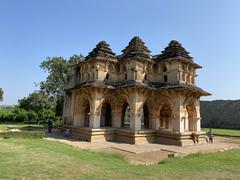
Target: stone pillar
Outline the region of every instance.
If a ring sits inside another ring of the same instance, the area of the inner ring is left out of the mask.
[[[121,128],[121,122],[122,118],[121,120],[122,114],[122,109],[119,107],[115,108],[112,110],[112,126],[116,128]]]
[[[67,117],[67,124],[72,125],[73,125],[74,115],[75,111],[74,113],[75,109],[76,99],[76,94],[73,90],[71,97],[70,106],[70,108],[67,114],[68,114]]]
[[[201,131],[201,118],[197,118],[196,121],[196,131]]]
[[[182,83],[183,81],[182,77],[183,71],[181,69],[179,72],[179,82]]]
[[[179,112],[180,111],[176,112],[176,110],[172,118],[173,125],[172,123],[172,125],[174,133],[175,132],[183,132],[184,131],[181,127],[181,120]]]
[[[199,99],[195,101],[197,102],[194,104],[196,104],[195,109],[196,107],[196,113],[197,117],[196,122],[196,131],[201,131],[201,121],[200,108],[200,104]]]
[[[149,117],[150,115],[151,124],[150,128],[153,129],[159,129],[160,125],[160,122],[158,114],[155,112],[150,112]]]
[[[186,113],[185,111],[185,116],[186,117],[182,116],[182,120],[184,121],[184,128],[185,126],[184,130],[189,130],[189,128],[188,123],[189,125],[188,118]]]
[[[142,107],[142,103],[141,101],[137,102],[135,102],[137,101],[133,102],[132,106],[130,106],[130,129],[134,130],[136,131],[141,130],[141,114],[140,111],[139,113],[140,107]]]
[[[91,102],[90,109],[90,122],[89,127],[92,128],[96,128],[96,129],[100,128],[100,114],[101,110],[99,108],[100,104],[100,100],[95,100],[97,99],[93,100],[93,102]]]
[[[185,117],[184,108],[182,104],[182,100],[180,96],[176,96],[173,102],[173,109],[172,113],[173,111],[172,120],[172,128],[174,132],[184,132],[184,119],[181,117]]]
[[[79,113],[75,113],[73,120],[73,125],[76,126],[80,126],[82,118],[81,115],[82,115],[82,111],[81,113],[77,112]]]

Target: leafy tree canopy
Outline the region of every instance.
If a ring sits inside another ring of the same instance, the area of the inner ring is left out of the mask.
[[[40,84],[40,89],[49,96],[55,98],[60,96],[64,96],[64,88],[67,77],[67,73],[68,65],[75,64],[76,64],[83,60],[84,59],[83,55],[79,54],[81,55],[73,55],[69,60],[65,59],[62,57],[47,57],[47,59],[42,62],[40,66],[44,71],[48,73],[48,75],[45,81],[42,81]]]
[[[25,98],[18,100],[18,107],[27,110],[31,110],[37,112],[41,111],[43,109],[53,109],[54,107],[54,103],[53,99],[50,98],[46,95],[40,91],[36,91],[32,93],[27,97],[23,97]]]
[[[79,62],[84,60],[84,56],[82,54],[78,55],[75,55],[75,54],[71,57],[70,58],[68,62],[70,64],[75,64],[79,63]]]

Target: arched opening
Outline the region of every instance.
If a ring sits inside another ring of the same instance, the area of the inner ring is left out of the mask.
[[[164,105],[163,105],[160,111],[160,128],[166,129],[170,129],[172,125],[171,119],[172,113],[172,111],[170,105],[166,104]]]
[[[127,80],[127,74],[125,74],[125,80]]]
[[[141,128],[144,129],[149,129],[150,125],[149,120],[149,111],[147,105],[145,104],[142,109],[141,116]]]
[[[164,81],[165,83],[168,82],[168,78],[167,75],[164,75]]]
[[[108,103],[103,103],[101,110],[100,126],[101,127],[111,127],[112,125],[112,109],[110,104]]]
[[[189,132],[190,131],[196,131],[197,129],[197,121],[196,114],[196,110],[194,105],[187,105],[186,107],[187,111],[188,125]]]
[[[88,99],[84,96],[78,96],[76,99],[75,109],[74,111],[73,124],[74,126],[89,127],[90,113],[90,105]]]
[[[89,127],[90,115],[90,106],[88,101],[86,105],[85,104],[84,117],[84,127]]]
[[[130,108],[128,104],[128,103],[125,102],[122,107],[122,112],[121,123],[121,127],[124,128],[130,128]]]
[[[128,71],[127,70],[125,65],[122,65],[122,71],[124,72]]]
[[[147,75],[145,73],[144,78],[145,82],[147,79]]]
[[[109,80],[109,74],[107,72],[105,79],[108,80]]]
[[[167,67],[164,65],[162,68],[162,72],[167,72]]]
[[[114,71],[114,67],[111,63],[108,67],[108,71],[111,72],[113,72]]]

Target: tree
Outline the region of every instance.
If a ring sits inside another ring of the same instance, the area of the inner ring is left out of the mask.
[[[40,120],[40,123],[47,123],[49,119],[53,120],[54,121],[58,120],[57,119],[55,112],[50,109],[42,109],[39,113],[38,115]]]
[[[15,122],[28,122],[28,115],[26,110],[22,108],[17,108],[15,111],[16,116],[15,117]]]
[[[64,89],[67,78],[67,74],[68,66],[73,64],[77,64],[78,63],[84,59],[84,56],[80,54],[81,55],[74,55],[67,60],[62,57],[47,57],[47,59],[42,62],[40,66],[44,71],[48,73],[48,75],[45,81],[40,82],[40,90],[50,98],[53,98],[55,103],[55,111],[57,115],[61,116],[62,114],[63,104],[64,100]]]
[[[70,58],[68,62],[70,64],[75,64],[79,63],[79,62],[84,60],[84,56],[82,54],[78,55],[75,55],[75,54],[71,57]]]
[[[4,100],[3,99],[3,95],[4,93],[1,87],[0,89],[0,101]]]
[[[67,77],[67,73],[68,65],[76,64],[84,59],[83,55],[74,55],[68,60],[64,59],[63,57],[53,57],[51,58],[49,57],[41,63],[40,67],[46,72],[48,72],[48,75],[46,80],[41,82],[40,85],[41,90],[49,96],[56,98],[56,97],[60,96],[64,96],[64,88]]]
[[[18,100],[18,107],[29,111],[30,110],[35,111],[33,112],[38,112],[42,110],[43,109],[54,109],[54,103],[53,99],[50,98],[45,94],[40,91],[36,91],[32,93],[27,97],[23,97],[25,98]]]
[[[41,91],[51,97],[63,96],[64,94],[64,87],[67,71],[68,61],[62,57],[51,57],[53,58],[47,57],[47,59],[41,63],[40,67],[46,72],[47,70],[48,74],[48,75],[45,81],[43,81],[40,83],[40,87]]]

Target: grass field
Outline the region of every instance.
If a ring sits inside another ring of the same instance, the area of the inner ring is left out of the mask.
[[[80,150],[62,143],[54,142],[46,140],[30,140],[2,139],[0,142],[0,179],[170,179],[201,179],[212,178],[210,179],[223,178],[240,179],[240,150],[233,150],[222,152],[207,154],[196,154],[190,155],[184,158],[176,158],[168,159],[159,163],[159,164],[147,166],[143,165],[130,165],[123,157],[97,152],[92,152],[85,150]]]
[[[217,128],[211,128],[214,134],[219,135],[224,135],[235,136],[239,136],[240,138],[240,130],[225,129]],[[209,130],[209,128],[203,128],[204,131],[208,132]]]

